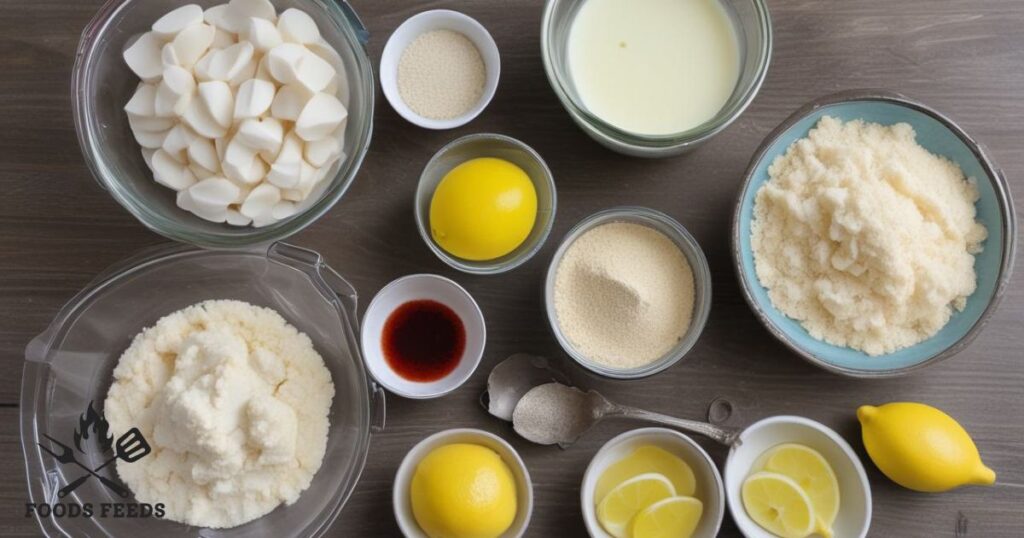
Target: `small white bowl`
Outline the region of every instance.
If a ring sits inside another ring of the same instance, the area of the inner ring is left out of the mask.
[[[594,456],[585,472],[580,493],[581,507],[586,527],[591,538],[612,538],[603,529],[597,519],[594,492],[598,480],[603,472],[612,464],[624,458],[636,448],[643,445],[654,445],[678,456],[692,468],[697,484],[695,495],[703,504],[704,510],[697,528],[693,534],[693,538],[712,538],[717,535],[724,516],[724,489],[722,479],[716,466],[704,449],[689,437],[676,431],[664,428],[652,427],[632,430],[621,434],[607,442]]]
[[[795,416],[774,416],[756,422],[743,431],[737,444],[730,450],[725,467],[726,494],[731,514],[741,532],[748,538],[774,538],[773,534],[766,531],[748,516],[742,502],[741,493],[742,484],[749,475],[756,460],[767,450],[782,443],[799,443],[818,451],[831,465],[838,480],[840,492],[840,509],[833,527],[835,537],[850,538],[862,538],[867,535],[872,517],[872,502],[870,486],[864,469],[859,459],[848,443],[832,429],[812,420]]]
[[[490,33],[476,20],[462,13],[450,10],[440,9],[422,12],[409,18],[394,31],[385,45],[380,62],[380,80],[384,95],[396,112],[408,121],[420,127],[437,130],[452,129],[466,124],[479,115],[490,102],[496,91],[501,71],[499,50]],[[415,112],[405,103],[400,94],[397,81],[399,61],[404,50],[421,34],[437,30],[451,30],[462,34],[472,41],[480,53],[487,70],[483,93],[478,103],[464,114],[456,118],[440,120],[423,117]]]
[[[524,535],[532,515],[533,505],[532,481],[526,465],[512,446],[500,437],[486,431],[475,429],[449,429],[434,434],[421,441],[409,451],[398,468],[393,486],[393,510],[398,524],[404,536],[408,538],[428,538],[416,522],[412,509],[409,494],[412,478],[419,463],[430,451],[441,446],[454,443],[466,443],[477,444],[494,450],[508,466],[512,473],[516,483],[517,499],[517,513],[510,528],[499,538],[518,538]]]
[[[415,274],[396,279],[380,290],[370,303],[364,315],[361,330],[361,345],[365,362],[370,374],[386,389],[400,396],[415,399],[427,399],[442,396],[461,386],[473,373],[481,361],[486,341],[486,327],[482,312],[472,296],[456,282],[441,276],[430,274]],[[384,326],[388,318],[399,306],[413,300],[434,300],[451,308],[461,320],[464,326],[466,339],[463,354],[454,370],[439,380],[428,382],[411,381],[402,377],[389,366],[383,352],[381,340]]]

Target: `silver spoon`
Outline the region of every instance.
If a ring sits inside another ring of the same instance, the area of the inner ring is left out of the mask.
[[[481,396],[480,403],[490,414],[507,421],[511,421],[515,407],[524,394],[536,386],[555,381],[565,384],[569,383],[567,376],[552,366],[546,358],[522,353],[512,355],[494,367],[488,377],[487,388]]]
[[[544,445],[557,444],[564,449],[576,441],[581,435],[603,419],[609,417],[619,417],[656,423],[703,435],[717,442],[730,446],[738,444],[741,430],[722,428],[708,423],[678,418],[612,402],[593,389],[587,392],[556,382],[552,382],[531,388],[516,404],[512,418],[515,431],[527,440]]]

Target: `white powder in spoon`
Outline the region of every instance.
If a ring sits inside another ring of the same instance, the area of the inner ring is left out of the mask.
[[[400,97],[415,113],[427,118],[441,120],[456,118],[470,111],[482,98],[486,77],[486,67],[479,51],[471,40],[462,34],[451,30],[436,30],[419,35],[403,52],[399,61],[397,83]]]
[[[683,337],[691,322],[694,299],[694,282],[691,268],[679,247],[664,234],[647,226],[624,222],[613,222],[596,227],[584,233],[570,245],[557,269],[554,291],[554,304],[559,326],[575,349],[592,361],[611,368],[628,369],[650,364],[668,353]]]

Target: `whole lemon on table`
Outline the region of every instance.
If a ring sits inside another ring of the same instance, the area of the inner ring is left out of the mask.
[[[989,485],[995,482],[995,472],[983,464],[974,442],[960,424],[939,409],[921,403],[899,402],[875,407],[867,405],[858,408],[857,414],[862,426],[862,436],[867,452],[876,465],[888,478],[909,489],[924,492],[943,492],[966,484]]]
[[[411,482],[410,497],[414,516],[421,529],[431,538],[497,538],[511,526],[517,512],[516,487],[511,470],[496,452],[479,444],[455,443],[439,447],[430,452],[418,465]]]
[[[524,242],[532,230],[537,216],[537,195],[533,184],[526,172],[511,162],[496,158],[484,157],[469,160],[455,167],[439,183],[431,199],[429,221],[432,238],[443,250],[456,257],[473,261],[493,260],[511,252]]]

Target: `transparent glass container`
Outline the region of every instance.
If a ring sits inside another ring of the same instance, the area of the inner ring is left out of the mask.
[[[770,17],[764,0],[720,0],[736,29],[741,57],[741,73],[732,94],[718,113],[708,121],[687,131],[667,135],[647,136],[619,129],[590,112],[583,104],[573,82],[568,63],[568,42],[573,22],[579,9],[588,0],[548,0],[543,15],[541,33],[541,54],[549,81],[556,94],[572,118],[590,137],[613,151],[638,157],[666,157],[692,150],[723,130],[737,118],[754,99],[767,73],[772,50],[772,31]]]
[[[338,53],[345,67],[349,92],[347,125],[343,151],[347,157],[342,159],[314,191],[295,216],[261,228],[232,226],[225,223],[208,222],[176,206],[174,191],[155,182],[141,155],[141,149],[130,130],[124,108],[139,81],[123,61],[122,52],[135,37],[148,30],[159,17],[182,4],[179,0],[107,0],[83,31],[76,55],[72,76],[72,104],[77,136],[87,164],[99,184],[146,227],[168,238],[206,247],[235,248],[258,244],[265,244],[285,238],[305,228],[337,203],[353,181],[368,148],[371,136],[374,104],[374,78],[370,60],[364,48],[368,33],[350,6],[343,0],[271,0],[279,12],[294,7],[309,13],[316,21],[322,36]],[[194,0],[204,8],[225,2],[221,0]]]
[[[48,328],[27,345],[20,406],[22,446],[26,463],[30,503],[69,504],[135,502],[113,494],[97,480],[89,480],[60,500],[58,490],[85,473],[73,464],[61,465],[36,443],[58,449],[45,435],[70,445],[80,416],[92,402],[100,411],[112,381],[112,371],[134,336],[167,314],[207,299],[235,299],[274,309],[299,330],[308,335],[330,371],[336,389],[329,416],[330,425],[324,462],[307,490],[290,506],[281,506],[259,519],[231,529],[205,529],[154,518],[38,518],[46,536],[143,536],[154,538],[177,536],[230,537],[253,536],[322,536],[335,520],[360,477],[368,452],[371,432],[384,427],[384,394],[367,377],[359,350],[355,290],[314,252],[278,242],[267,248],[244,251],[206,250],[180,245],[167,245],[146,251],[106,271],[64,306]],[[110,456],[97,446],[94,434],[76,456],[81,463],[94,469]],[[117,474],[108,469],[102,473],[112,479]]]

